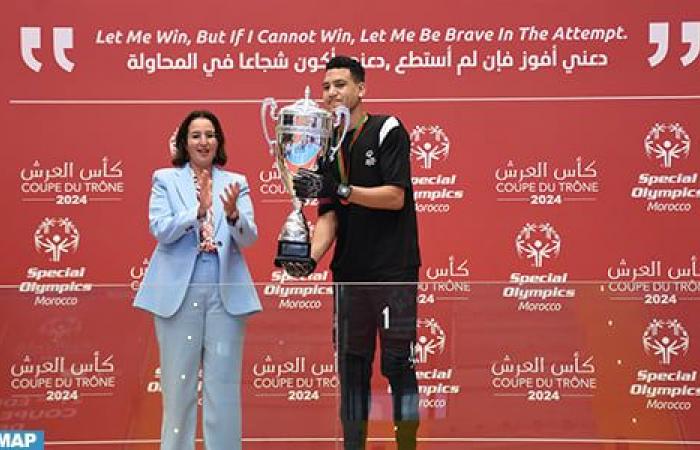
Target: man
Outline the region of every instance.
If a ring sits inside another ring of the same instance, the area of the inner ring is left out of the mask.
[[[335,342],[337,347],[341,390],[340,414],[344,433],[345,450],[365,448],[370,400],[370,383],[377,331],[380,337],[382,375],[387,377],[391,387],[396,438],[399,450],[415,449],[418,424],[418,391],[412,351],[416,336],[416,291],[420,261],[418,245],[416,216],[410,175],[409,138],[405,129],[395,117],[366,114],[362,102],[365,91],[365,72],[360,63],[348,57],[338,56],[328,62],[323,83],[323,102],[329,110],[343,104],[351,111],[351,126],[334,161],[324,161],[317,172],[301,170],[294,179],[295,193],[302,198],[319,198],[319,216],[312,241],[310,265],[289,263],[284,268],[292,275],[307,276],[335,241],[335,249],[331,265],[335,283]]]

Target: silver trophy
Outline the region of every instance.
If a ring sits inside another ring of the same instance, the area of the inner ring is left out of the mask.
[[[310,231],[302,210],[304,201],[295,196],[292,181],[294,175],[302,168],[313,170],[318,168],[317,162],[320,157],[332,162],[349,127],[350,119],[349,110],[343,106],[337,107],[333,113],[320,108],[310,98],[310,87],[305,88],[305,98],[283,108],[277,113],[277,102],[271,98],[264,98],[261,109],[261,116],[263,132],[285,188],[291,195],[294,209],[288,216],[279,235],[277,255],[274,262],[278,268],[287,262],[309,262],[311,258],[310,253]],[[276,123],[274,139],[270,136],[267,125],[269,116]],[[338,138],[335,146],[331,146],[334,129],[342,125],[341,134]]]

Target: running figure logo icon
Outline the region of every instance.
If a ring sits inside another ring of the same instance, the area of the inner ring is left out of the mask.
[[[676,123],[670,124],[662,124],[656,123],[647,134],[644,141],[645,153],[651,159],[661,160],[661,167],[666,168],[671,168],[673,160],[682,157],[687,158],[689,154],[691,140],[680,124]]]
[[[438,125],[431,125],[429,126],[417,126],[410,132],[411,148],[411,156],[415,158],[425,169],[431,169],[433,161],[445,160],[449,157],[450,143],[449,139],[443,130]]]
[[[515,241],[517,253],[520,258],[532,259],[534,267],[539,268],[543,266],[543,260],[558,257],[561,249],[561,239],[558,233],[549,223],[539,224],[535,224],[527,223],[520,231],[516,237]]]
[[[418,333],[417,340],[413,347],[414,358],[417,363],[427,363],[429,355],[435,355],[444,353],[446,342],[446,336],[444,331],[434,318],[417,319],[417,329]]]
[[[642,339],[643,348],[647,354],[659,356],[661,365],[670,365],[672,356],[679,356],[681,352],[685,355],[688,352],[690,339],[688,333],[679,321],[675,319],[653,319],[645,330]]]
[[[76,252],[79,242],[79,233],[75,225],[67,218],[45,218],[40,224],[34,234],[34,242],[37,252],[48,254],[51,262],[59,262],[63,254],[70,251]]]

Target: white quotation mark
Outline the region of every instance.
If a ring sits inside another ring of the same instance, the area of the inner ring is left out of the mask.
[[[682,25],[682,42],[690,45],[687,53],[681,57],[682,66],[688,66],[697,58],[700,51],[700,22],[684,22]]]
[[[649,24],[649,43],[657,45],[654,55],[648,57],[649,67],[654,67],[661,63],[667,55],[669,48],[669,24],[666,22],[655,22]],[[682,22],[681,37],[683,43],[689,45],[688,51],[679,59],[685,68],[696,60],[700,52],[700,22]]]
[[[41,48],[41,27],[20,27],[20,39],[21,55],[23,60],[28,67],[35,72],[39,72],[42,66],[41,62],[35,58],[33,50]],[[71,72],[76,64],[68,59],[65,53],[67,49],[73,49],[73,28],[69,27],[53,27],[53,52],[54,58],[58,65],[66,72]]]

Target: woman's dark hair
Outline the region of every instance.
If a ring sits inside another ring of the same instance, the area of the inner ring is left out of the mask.
[[[225,150],[225,139],[223,130],[217,117],[212,112],[205,110],[197,110],[189,113],[180,125],[177,131],[175,144],[176,151],[172,159],[172,165],[179,167],[184,166],[189,160],[187,149],[188,130],[192,121],[199,118],[208,119],[214,127],[216,139],[218,144],[216,154],[213,160],[213,164],[221,166],[225,165],[227,161],[227,156]]]

